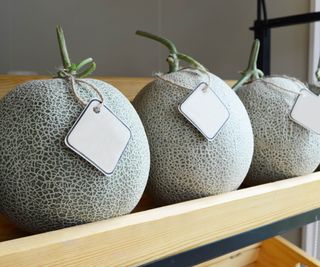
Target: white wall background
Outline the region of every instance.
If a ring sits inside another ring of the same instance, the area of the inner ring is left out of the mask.
[[[72,59],[76,62],[90,56],[96,60],[98,68],[95,75],[136,76],[149,76],[155,71],[166,71],[165,59],[167,54],[167,50],[153,42],[133,35],[137,29],[145,30],[165,36],[175,41],[180,51],[195,57],[213,72],[225,79],[238,79],[238,71],[246,67],[250,48],[253,40],[253,34],[249,29],[256,15],[256,0],[137,0],[133,1],[125,0],[53,0],[1,0],[0,16],[0,73],[6,73],[10,71],[32,71],[42,74],[54,73],[60,62],[55,32],[55,24],[63,25]],[[308,25],[300,25],[292,27],[275,29],[272,34],[272,73],[291,75],[306,81],[308,68]],[[309,12],[309,0],[267,0],[269,17],[274,17]],[[295,243],[300,244],[300,229],[285,235]]]
[[[256,0],[137,0],[133,1],[123,0],[69,0],[65,1],[59,0],[52,1],[46,0],[1,0],[0,17],[0,73],[17,70],[28,71],[33,71],[43,74],[54,72],[55,68],[60,65],[55,32],[55,24],[61,24],[66,34],[71,56],[76,62],[91,55],[96,61],[98,66],[96,75],[149,76],[154,71],[166,71],[165,59],[167,54],[166,50],[153,42],[133,35],[138,28],[160,34],[174,40],[181,51],[191,55],[199,60],[213,72],[226,79],[234,79],[238,77],[238,71],[243,69],[247,63],[247,59],[253,38],[253,33],[247,29],[253,24],[256,13]],[[284,73],[303,79],[307,79],[308,29],[307,24],[293,27],[274,30],[272,38],[272,72],[280,74]],[[309,0],[267,0],[270,17],[309,12]]]

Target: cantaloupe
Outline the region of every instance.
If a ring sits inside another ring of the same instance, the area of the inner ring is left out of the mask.
[[[279,76],[263,77],[263,73],[257,69],[256,62],[259,49],[259,42],[257,39],[253,45],[248,68],[244,71],[243,76],[234,87],[236,92],[247,109],[252,125],[254,136],[254,142],[255,146],[253,160],[248,174],[244,182],[245,185],[249,186],[261,184],[298,176],[310,173],[314,171],[320,162],[320,136],[295,122],[290,117],[291,111],[302,88],[307,89],[305,85],[295,78],[284,76]]]
[[[169,64],[169,73],[156,76],[154,80],[144,87],[135,98],[133,103],[145,127],[149,142],[151,154],[151,169],[147,189],[157,202],[161,204],[169,204],[217,194],[237,189],[246,175],[250,165],[253,153],[253,135],[248,115],[241,101],[229,86],[217,76],[206,71],[202,65],[190,57],[178,52],[172,41],[144,32],[137,31],[138,34],[161,42],[169,48],[170,54],[167,60]],[[226,106],[230,114],[229,120],[225,124],[212,141],[208,141],[178,110],[178,106],[183,100],[188,95],[202,82],[208,83],[212,89]],[[192,68],[180,69],[179,60],[183,60],[192,65]]]
[[[87,161],[66,147],[64,140],[66,135],[81,113],[83,108],[72,92],[69,80],[59,77],[54,79],[44,80],[34,80],[18,86],[0,101],[0,195],[1,211],[20,227],[28,232],[42,232],[122,215],[131,212],[139,200],[145,188],[149,172],[150,156],[148,143],[144,128],[135,110],[126,97],[110,84],[94,79],[84,79],[88,82],[98,88],[105,98],[107,107],[131,130],[131,138],[113,173],[109,177],[105,175]],[[63,73],[79,78],[90,73],[96,67],[91,59],[84,61],[90,64],[89,68],[83,72],[77,69],[75,64],[71,64],[67,53],[61,28],[57,27],[64,65]],[[100,98],[87,84],[75,84],[78,95],[86,102],[93,98]]]

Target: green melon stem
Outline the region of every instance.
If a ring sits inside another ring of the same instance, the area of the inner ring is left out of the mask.
[[[64,68],[67,69],[71,66],[71,63],[67,49],[66,44],[62,27],[59,24],[56,28],[56,30],[58,41],[61,57]]]
[[[188,63],[194,67],[202,71],[207,71],[207,69],[200,63],[191,57],[185,54],[179,53],[177,53],[177,56],[179,60],[182,60]]]
[[[179,68],[179,61],[176,54],[178,52],[176,47],[174,43],[171,41],[165,38],[152,34],[148,32],[138,30],[136,33],[137,35],[145,37],[153,40],[159,42],[167,47],[170,53],[168,58],[167,61],[169,65],[169,73],[177,71]]]
[[[58,73],[58,77],[63,78],[65,78],[66,74],[72,75],[78,78],[82,78],[86,77],[92,73],[96,68],[96,64],[93,60],[92,58],[88,58],[84,60],[83,60],[78,64],[72,63],[69,56],[63,31],[62,27],[59,24],[56,28],[57,37],[59,46],[60,53],[64,69],[63,71],[59,71]],[[88,65],[88,67],[82,71],[80,71],[85,65]]]
[[[184,61],[189,64],[200,70],[202,70],[206,71],[205,67],[204,67],[197,61],[191,57],[187,55],[178,52],[177,48],[173,42],[167,39],[147,32],[137,30],[136,33],[137,35],[145,37],[156,41],[161,43],[167,47],[169,51],[169,55],[167,59],[167,61],[169,65],[169,73],[175,72],[179,70],[180,64],[180,60]]]
[[[152,34],[148,32],[138,30],[136,33],[137,35],[145,37],[159,42],[166,46],[169,49],[170,53],[175,54],[178,52],[176,47],[174,43],[171,41],[165,38]]]
[[[263,72],[257,68],[257,60],[259,52],[260,44],[260,40],[256,39],[253,44],[251,50],[248,66],[246,70],[242,72],[242,76],[232,88],[236,91],[245,83],[254,80],[261,78],[265,75],[264,74]]]

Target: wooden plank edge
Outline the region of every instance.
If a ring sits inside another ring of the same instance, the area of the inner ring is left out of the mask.
[[[298,263],[303,264],[309,267],[320,267],[320,261],[317,260],[308,255],[307,253],[290,242],[279,236],[263,241],[261,245],[260,253],[257,260],[257,266],[293,266]]]
[[[52,77],[48,75],[30,75],[26,76],[20,75],[12,75],[0,74],[0,88],[3,86],[7,87],[11,85],[12,89],[17,85],[21,83],[23,83],[32,80],[51,79]],[[144,86],[145,85],[149,82],[153,80],[153,77],[135,77],[115,76],[91,76],[93,77],[89,77],[89,78],[102,80],[106,82],[110,82],[112,84],[127,84],[140,85]],[[233,80],[225,80],[226,83],[230,86],[231,86],[236,82]]]
[[[85,265],[97,260],[91,255],[98,252],[100,260],[111,265],[133,265],[145,263],[162,257],[172,255],[191,248],[221,239],[307,211],[320,207],[320,200],[315,189],[320,187],[320,172],[309,175],[254,187],[240,190],[220,195],[186,202],[128,215],[104,221],[78,226],[4,242],[0,243],[0,263],[16,262],[18,254],[22,263],[26,263],[28,259],[32,263],[41,253],[45,254],[52,250],[58,256],[51,258],[42,257],[42,264],[49,264],[59,259],[59,263],[73,261],[77,262],[77,258],[82,254],[84,248],[86,257]],[[89,243],[94,243],[94,247],[89,247]]]
[[[48,79],[52,79],[52,76],[48,75],[14,75],[0,74],[0,84],[3,82],[15,83],[17,82],[33,80]],[[152,77],[143,77],[145,76],[138,77],[118,76],[90,76],[89,78],[105,80],[119,81],[128,82],[126,81],[141,82],[148,81],[152,80]]]
[[[195,267],[204,267],[217,266],[215,267],[222,266],[234,266],[241,267],[246,266],[253,263],[257,260],[261,244],[262,243],[257,243],[243,248],[224,255],[214,259],[194,266]]]

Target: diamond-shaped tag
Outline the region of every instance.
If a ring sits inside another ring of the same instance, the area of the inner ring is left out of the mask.
[[[292,109],[290,114],[290,118],[294,121],[307,129],[312,131],[320,135],[320,122],[319,118],[320,110],[320,97],[310,91],[306,89],[303,89],[299,92],[301,93],[298,97]]]
[[[179,106],[179,111],[209,140],[213,140],[216,135],[220,130],[229,118],[230,115],[228,110],[224,104],[209,86],[205,83],[201,83],[200,85],[187,96]]]
[[[71,149],[92,164],[106,175],[112,174],[123,153],[126,148],[131,136],[131,133],[128,127],[119,119],[104,105],[102,105],[98,113],[96,107],[101,103],[99,100],[93,99],[86,107],[70,130],[65,139],[65,144]]]

